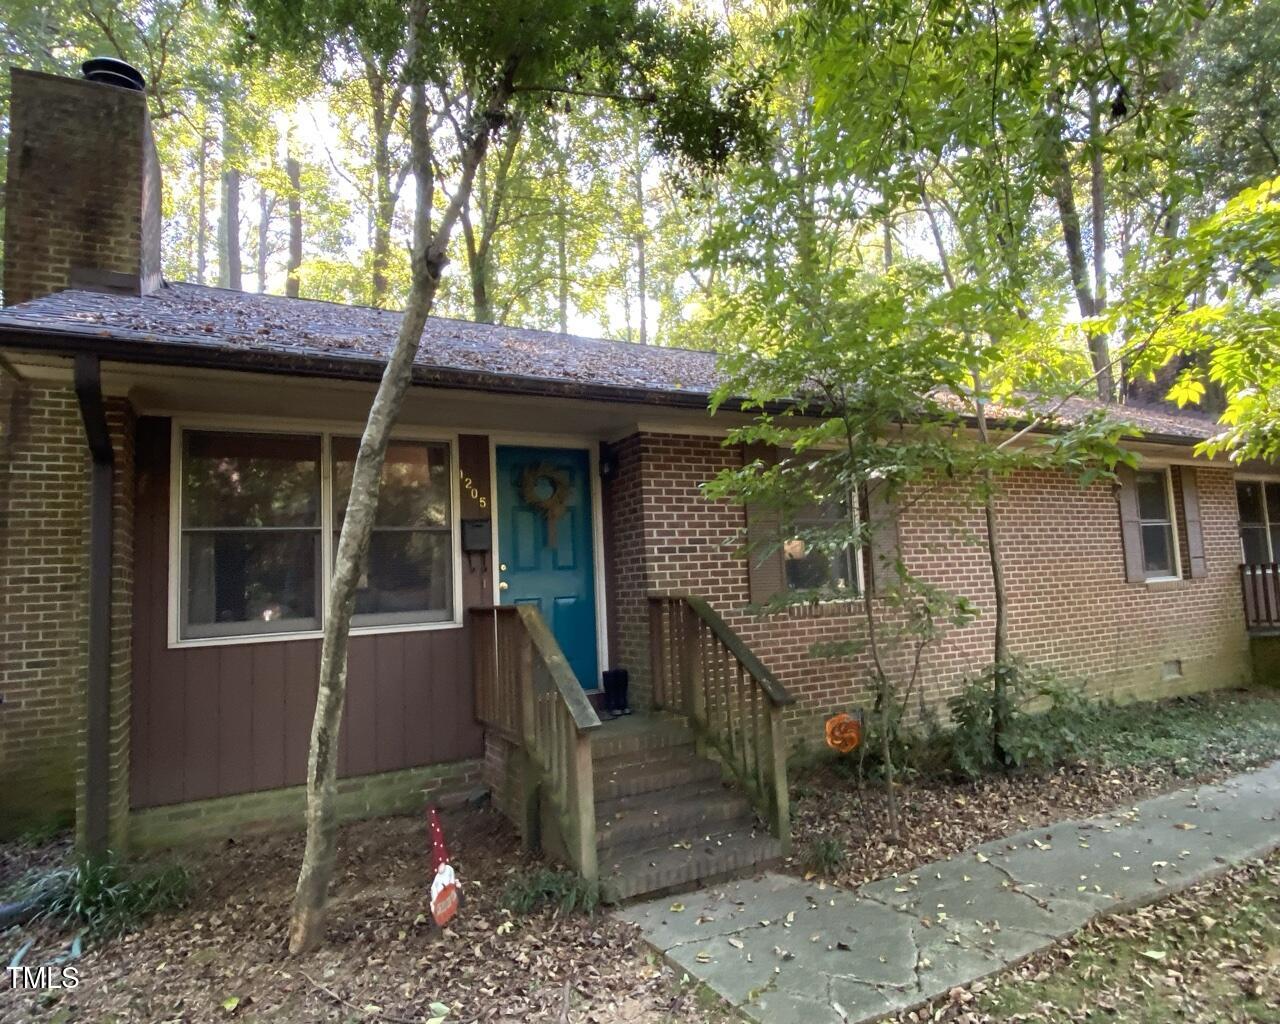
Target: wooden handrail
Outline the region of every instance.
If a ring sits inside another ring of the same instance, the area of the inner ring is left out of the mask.
[[[786,851],[790,851],[790,825],[786,767],[786,746],[783,708],[795,702],[793,697],[704,599],[688,595],[654,595],[649,597],[651,674],[654,706],[686,716],[700,747],[713,747],[725,767],[742,785]]]
[[[687,595],[682,599],[711,630],[716,637],[756,680],[770,701],[777,706],[785,706],[795,703],[795,698],[777,680],[743,641],[711,607],[703,598]]]
[[[523,781],[519,825],[528,843],[541,834],[544,845],[553,845],[588,881],[598,879],[593,770],[590,733],[601,723],[548,626],[535,605],[470,608],[477,717],[491,730],[513,743],[520,754]],[[555,835],[542,835],[544,822],[552,827]]]
[[[601,721],[545,621],[536,607],[532,605],[517,605],[513,606],[523,623],[536,652],[546,666],[552,682],[563,700],[579,733],[601,727]]]

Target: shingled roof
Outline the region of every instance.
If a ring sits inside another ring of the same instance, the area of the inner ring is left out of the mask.
[[[378,377],[395,341],[401,317],[396,311],[236,291],[182,283],[169,283],[147,297],[71,289],[0,310],[0,344],[67,352],[96,351],[105,358],[339,377]],[[703,407],[719,380],[714,353],[661,346],[651,346],[437,317],[429,318],[415,362],[415,378],[422,383],[508,392],[626,400],[663,405]],[[1212,417],[1160,407],[1127,405],[1121,414],[1148,435],[1191,443],[1210,436],[1217,430]],[[1099,407],[1097,401],[1075,397],[1061,407],[1059,418],[1072,421]]]
[[[68,290],[0,310],[0,332],[86,334],[158,358],[166,347],[172,356],[207,357],[215,354],[231,365],[247,360],[264,364],[325,366],[340,374],[344,365],[357,376],[380,371],[394,346],[401,318],[397,311],[236,291],[172,282],[148,296]],[[436,317],[429,318],[415,364],[424,378],[488,386],[504,379],[521,389],[540,390],[536,384],[558,385],[566,394],[575,388],[695,396],[700,403],[716,384],[715,357],[712,353],[603,340],[550,332]]]

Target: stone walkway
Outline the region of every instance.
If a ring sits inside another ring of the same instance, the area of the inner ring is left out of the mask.
[[[1086,821],[1069,821],[979,846],[967,853],[850,891],[776,874],[634,905],[617,914],[640,927],[646,940],[679,970],[707,984],[752,1020],[780,1024],[853,1024],[912,1007],[1000,970],[1082,927],[1089,919],[1146,903],[1280,846],[1280,763],[1209,786],[1177,792]]]

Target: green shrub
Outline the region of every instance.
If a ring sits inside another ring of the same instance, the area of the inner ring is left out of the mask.
[[[935,776],[948,768],[946,736],[931,708],[922,709],[919,721],[911,725],[906,724],[900,711],[891,716],[887,724],[890,731],[890,754],[893,760],[895,778],[900,782]],[[868,714],[865,720],[861,750],[850,754],[843,767],[845,773],[855,778],[860,770],[868,778],[879,779],[884,778],[880,715]]]
[[[103,858],[83,859],[72,866],[49,871],[37,876],[24,889],[23,898],[35,900],[37,919],[49,920],[67,928],[84,929],[91,939],[106,939],[135,929],[153,913],[186,905],[192,879],[185,869],[176,865],[147,869],[129,868],[112,855]]]
[[[557,913],[566,915],[576,913],[594,914],[600,902],[599,884],[590,882],[574,872],[542,867],[515,875],[506,885],[501,904],[515,914],[527,915],[545,908],[554,909]]]
[[[803,866],[806,871],[829,876],[836,874],[843,866],[847,858],[847,853],[842,843],[831,837],[821,837],[808,845],[803,857]]]
[[[1001,745],[1012,767],[1048,768],[1077,754],[1084,744],[1098,707],[1087,699],[1082,687],[1064,682],[1049,672],[1018,662],[1007,666],[1005,694],[1006,726]],[[998,763],[994,740],[994,669],[989,669],[979,677],[969,680],[963,691],[949,702],[952,729],[947,738],[951,766],[963,776],[974,778],[1004,766]]]

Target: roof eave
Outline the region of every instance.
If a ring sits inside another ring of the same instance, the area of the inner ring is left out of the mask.
[[[386,363],[376,358],[355,356],[329,357],[306,354],[211,346],[175,338],[121,338],[116,335],[51,327],[0,324],[0,342],[11,347],[68,356],[91,351],[105,360],[200,369],[213,369],[368,382],[380,380]],[[607,401],[707,411],[709,395],[693,390],[685,392],[563,380],[453,368],[414,366],[413,383],[421,386],[570,399]],[[734,400],[722,404],[727,409],[741,409],[743,402]]]
[[[376,383],[381,378],[385,363],[377,358],[353,356],[331,357],[226,346],[215,347],[178,338],[124,337],[99,331],[0,323],[0,341],[13,347],[70,356],[89,351],[108,361],[273,374]],[[413,383],[418,386],[576,400],[614,402],[708,412],[709,394],[692,390],[685,392],[563,380],[453,368],[414,366]],[[1124,436],[1124,440],[1194,448],[1203,438],[1145,431]],[[741,397],[722,401],[719,408],[732,412],[761,411],[759,406]],[[788,403],[769,403],[763,411],[777,414],[792,408]],[[969,426],[975,425],[971,417],[964,417]]]

